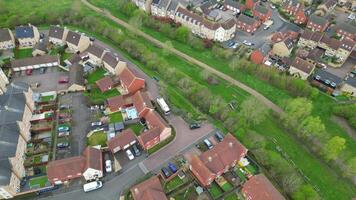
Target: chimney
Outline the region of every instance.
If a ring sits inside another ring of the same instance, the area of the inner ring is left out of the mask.
[[[210,162],[212,162],[212,157],[210,155],[208,158],[209,163]]]
[[[135,188],[134,191],[137,195],[139,192],[138,188]]]
[[[232,148],[233,144],[232,142],[229,142],[229,147]]]

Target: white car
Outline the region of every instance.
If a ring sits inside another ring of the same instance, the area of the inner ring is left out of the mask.
[[[273,9],[277,8],[272,4],[270,4],[270,7]]]
[[[353,20],[355,20],[356,17],[354,13],[351,13],[348,17],[348,19]]]
[[[105,162],[105,166],[106,172],[109,172],[107,173],[112,172],[112,169],[111,160],[106,160]]]
[[[244,40],[243,43],[244,44],[248,46],[250,46],[255,45],[253,43],[249,42],[246,40]]]
[[[129,159],[129,160],[133,160],[135,158],[130,149],[126,151],[126,154]]]
[[[92,128],[94,126],[101,126],[102,124],[103,123],[99,121],[97,122],[92,122],[91,124]]]
[[[60,132],[58,133],[58,137],[60,137],[69,136],[70,134],[70,132],[68,131],[64,132]]]

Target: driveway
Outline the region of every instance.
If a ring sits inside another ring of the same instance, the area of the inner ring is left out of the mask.
[[[168,117],[169,123],[173,126],[176,131],[176,136],[174,140],[164,148],[153,154],[148,159],[143,162],[144,167],[149,171],[152,171],[159,167],[164,163],[175,156],[176,156],[188,148],[198,140],[212,132],[214,128],[211,124],[203,123],[201,128],[193,130],[190,130],[187,123],[180,117],[172,115]]]

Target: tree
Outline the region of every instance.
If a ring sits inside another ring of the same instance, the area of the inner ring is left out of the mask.
[[[306,117],[311,114],[312,108],[312,102],[308,100],[305,98],[296,98],[288,101],[287,102],[284,108],[286,115],[283,117],[287,127],[291,125],[295,127],[297,126],[298,121]]]
[[[307,184],[305,184],[298,188],[299,189],[292,194],[292,199],[297,200],[319,200],[320,198],[316,191],[315,191],[311,185]]]
[[[253,125],[257,125],[258,124],[264,120],[267,114],[268,110],[265,106],[264,104],[263,104],[255,98],[254,97],[250,97],[244,101],[241,105],[241,109],[239,113],[240,116],[246,120],[247,126]]]
[[[294,172],[295,173],[288,174],[282,177],[282,185],[284,190],[288,193],[292,193],[298,189],[301,185],[303,181],[300,177],[299,175]]]
[[[184,43],[188,41],[190,34],[190,32],[188,28],[183,26],[179,27],[176,31],[176,39],[182,42],[184,42]]]
[[[266,138],[262,135],[261,135],[254,131],[248,131],[246,137],[243,138],[249,138],[242,142],[250,149],[260,149],[265,147],[267,143]]]
[[[346,170],[345,168],[344,174],[345,176],[352,177],[356,176],[356,157],[354,157],[348,161],[346,165]]]
[[[346,144],[345,146],[346,141],[344,138],[337,136],[335,136],[329,140],[326,144],[323,149],[323,153],[326,160],[332,160],[336,159],[340,152],[346,148]]]
[[[301,131],[304,137],[319,136],[321,136],[324,132],[325,134],[325,126],[320,119],[318,115],[318,117],[309,116],[303,120],[301,124]]]
[[[142,26],[142,18],[139,16],[134,16],[130,18],[129,23],[129,24],[138,29],[140,29]]]

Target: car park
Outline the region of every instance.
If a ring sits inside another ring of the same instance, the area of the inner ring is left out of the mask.
[[[70,132],[68,131],[64,131],[66,132],[60,132],[58,133],[58,137],[60,137],[69,136],[70,134]]]
[[[191,123],[189,126],[190,129],[197,129],[201,127],[202,126],[198,123]]]
[[[62,142],[57,144],[57,148],[62,149],[60,148],[65,148],[69,147],[69,143],[67,142]]]
[[[132,154],[131,150],[127,149],[129,150],[126,150],[126,154],[129,159],[129,160],[133,160],[134,159],[134,155]]]
[[[204,139],[204,143],[207,147],[208,149],[212,149],[213,147],[213,146],[211,142],[209,139]]]
[[[215,137],[220,143],[223,139],[223,138],[222,134],[218,131],[216,131],[215,136]]]
[[[140,156],[141,154],[141,152],[135,143],[134,145],[133,143],[132,148],[132,149],[136,157]]]
[[[164,166],[161,170],[163,174],[166,178],[168,178],[172,175],[170,171],[165,167]]]
[[[101,188],[103,184],[102,183],[101,181],[94,181],[96,182],[92,182],[84,184],[83,187],[84,192],[88,192]]]
[[[175,173],[178,171],[176,166],[172,163],[171,162],[168,164],[168,168],[172,171],[170,172]]]
[[[112,167],[111,160],[106,160],[105,163],[105,167],[107,173],[108,171],[108,173],[112,172]]]

